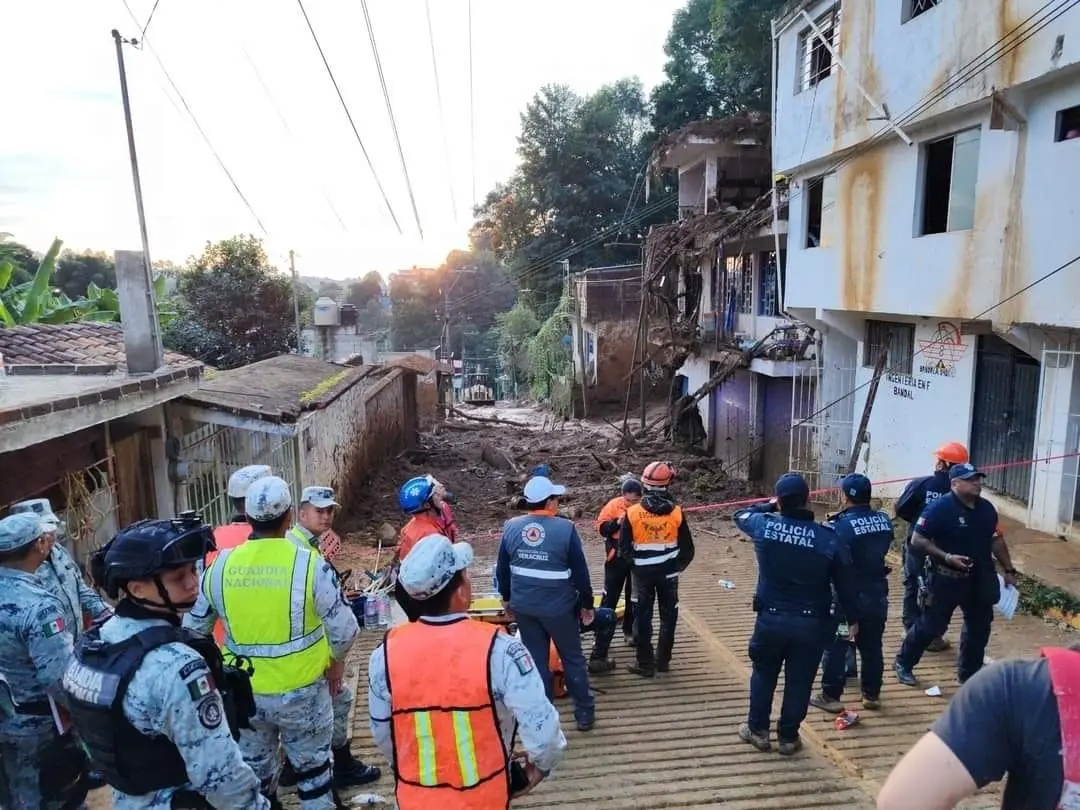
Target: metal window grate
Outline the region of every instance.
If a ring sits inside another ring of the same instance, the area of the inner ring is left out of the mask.
[[[864,367],[874,367],[882,348],[888,344],[886,371],[892,373],[911,374],[913,370],[915,326],[910,324],[873,320],[867,320],[864,345],[863,362]]]
[[[910,0],[910,10],[909,19],[912,19],[937,6],[942,0]]]
[[[799,43],[800,70],[798,88],[800,92],[812,88],[832,74],[834,67],[832,53],[821,38],[809,27],[800,34]],[[824,35],[833,51],[839,53],[840,44],[841,3],[836,5],[814,22]]]

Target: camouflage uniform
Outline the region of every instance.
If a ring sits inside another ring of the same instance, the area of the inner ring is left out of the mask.
[[[163,735],[171,740],[185,762],[189,783],[142,796],[130,796],[114,790],[114,810],[148,810],[152,808],[169,809],[173,794],[182,789],[198,792],[214,807],[269,809],[269,801],[261,795],[259,779],[244,760],[224,718],[222,699],[218,691],[199,688],[209,670],[205,660],[188,645],[170,642],[148,653],[133,678],[123,701],[124,715],[138,731],[148,736]],[[113,616],[101,627],[101,640],[109,644],[117,644],[153,626],[168,624],[165,620]]]
[[[60,679],[72,656],[73,639],[65,624],[63,605],[57,597],[44,589],[35,575],[6,567],[0,567],[0,656],[12,698],[16,704],[40,706],[50,696],[58,696]],[[20,713],[0,721],[0,754],[8,795],[0,805],[11,810],[36,810],[47,806],[42,800],[39,787],[39,759],[43,749],[57,736],[51,712],[46,709],[44,714]]]
[[[76,639],[81,633],[83,628],[83,612],[94,618],[109,610],[107,603],[86,583],[78,566],[64,547],[57,542],[53,546],[50,557],[45,560],[35,573],[45,589],[58,596],[64,608],[65,625]]]

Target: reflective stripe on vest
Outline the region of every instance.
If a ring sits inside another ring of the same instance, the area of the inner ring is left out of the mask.
[[[463,619],[446,624],[430,624],[420,621],[396,627],[387,634],[385,642],[387,678],[391,699],[391,717],[398,810],[465,810],[509,807],[508,755],[501,734],[490,684],[490,657],[499,627],[469,619]]]
[[[287,538],[265,538],[246,543],[222,553],[203,578],[203,591],[226,625],[226,648],[234,654],[250,658],[255,669],[251,682],[255,694],[278,694],[312,684],[322,676],[330,661],[330,651],[324,628],[314,604],[314,578],[319,555],[310,549],[300,549]]]
[[[666,515],[656,515],[647,511],[641,504],[635,504],[627,510],[626,519],[630,527],[633,541],[633,553],[635,566],[657,565],[674,561],[678,555],[678,530],[682,520],[681,507],[675,506],[672,512]]]
[[[570,569],[553,571],[528,568],[511,564],[510,569],[512,574],[534,579],[551,580],[568,580],[572,577]]]
[[[1064,774],[1063,790],[1057,810],[1080,810],[1080,652],[1062,648],[1043,648],[1040,653],[1048,662],[1052,688],[1055,695],[1059,714],[1062,740],[1062,762]]]

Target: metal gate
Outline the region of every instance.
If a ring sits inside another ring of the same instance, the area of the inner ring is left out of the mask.
[[[1039,362],[1016,349],[995,335],[981,335],[978,340],[971,439],[971,459],[978,466],[996,468],[987,470],[986,487],[1027,504],[1029,500],[1031,477],[1031,464],[1027,462],[1033,457],[1038,407],[1040,369]]]
[[[1037,432],[1038,442],[1033,466],[1032,502],[1029,506],[1029,526],[1071,539],[1080,538],[1080,423],[1080,351],[1045,349],[1042,354],[1041,402]]]
[[[234,512],[227,496],[227,482],[231,474],[241,467],[251,464],[265,464],[270,466],[274,474],[288,482],[292,491],[294,504],[299,502],[299,472],[297,439],[294,435],[269,433],[213,424],[194,423],[198,425],[181,439],[182,457],[189,461],[191,468],[185,485],[188,508],[197,511],[208,524],[216,526],[229,522]]]

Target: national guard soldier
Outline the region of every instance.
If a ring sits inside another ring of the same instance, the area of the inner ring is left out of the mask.
[[[251,538],[240,546],[222,552],[205,571],[197,604],[185,620],[185,625],[206,633],[220,615],[224,625],[226,655],[248,658],[255,667],[251,682],[256,708],[251,730],[241,734],[240,745],[245,757],[260,778],[266,795],[275,796],[279,769],[278,750],[280,743],[295,771],[302,810],[331,810],[334,806],[331,748],[333,724],[332,697],[339,691],[344,673],[344,660],[358,632],[357,619],[343,599],[337,578],[330,566],[314,549],[304,549],[286,537],[291,521],[292,500],[288,483],[276,476],[266,476],[254,482],[246,493],[245,512],[253,531]]]
[[[739,728],[739,738],[761,751],[771,750],[770,715],[775,690],[781,670],[786,677],[777,733],[781,755],[793,755],[803,746],[798,731],[806,715],[814,679],[826,644],[835,627],[830,611],[834,587],[842,610],[849,616],[856,615],[856,602],[850,576],[850,560],[845,546],[831,529],[817,523],[809,506],[809,488],[803,476],[786,472],[776,483],[774,502],[734,513],[735,526],[752,538],[758,565],[758,581],[752,607],[757,616],[748,648],[752,667],[748,721]],[[857,636],[857,626],[851,625],[851,636]]]
[[[60,773],[46,774],[43,767],[66,748],[66,740],[58,735],[53,718],[53,700],[60,695],[60,680],[71,658],[73,639],[66,626],[63,607],[58,597],[43,588],[35,573],[48,555],[48,543],[43,537],[41,520],[35,514],[15,514],[0,520],[0,656],[14,706],[14,716],[0,720],[0,756],[7,793],[0,805],[11,810],[34,810],[61,806],[66,799],[81,804],[74,784],[60,784]],[[49,788],[72,788],[73,794],[63,795]],[[76,771],[81,772],[83,764],[79,761]]]
[[[332,745],[334,784],[340,789],[364,785],[378,780],[382,776],[379,768],[367,765],[353,756],[349,747],[348,730],[348,721],[351,714],[354,698],[353,691],[343,684],[341,688],[333,698],[333,734]],[[340,576],[330,560],[327,552],[323,550],[323,537],[334,534],[331,527],[335,508],[339,506],[331,488],[322,486],[308,486],[302,492],[297,524],[289,529],[285,536],[303,548],[319,549],[340,580]],[[279,780],[279,785],[286,787],[295,785],[295,772],[287,759]]]
[[[197,564],[213,546],[212,531],[190,512],[174,520],[144,520],[126,527],[91,559],[91,573],[110,598],[119,599],[114,617],[86,632],[77,643],[74,658],[62,681],[71,713],[92,761],[114,790],[114,810],[204,810],[227,807],[269,809],[269,801],[260,794],[259,780],[244,760],[233,737],[254,709],[246,674],[224,666],[213,639],[181,629],[181,616],[193,606],[198,589]]]

